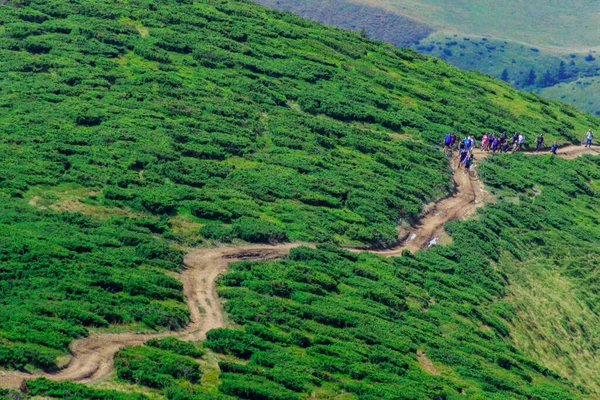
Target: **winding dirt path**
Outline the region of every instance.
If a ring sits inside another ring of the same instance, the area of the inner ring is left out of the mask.
[[[173,335],[185,341],[196,341],[203,340],[209,330],[225,326],[226,322],[215,287],[215,282],[219,275],[224,272],[229,263],[241,260],[257,260],[274,259],[288,254],[291,249],[306,244],[295,243],[272,245],[253,245],[237,247],[223,247],[214,249],[200,248],[193,250],[185,256],[184,263],[186,268],[179,276],[184,288],[184,292],[190,312],[190,322],[186,328],[178,332],[169,332],[150,334],[122,333],[116,334],[96,334],[74,342],[71,347],[71,359],[65,367],[55,372],[47,373],[0,372],[0,388],[19,388],[23,380],[44,377],[58,381],[68,380],[81,383],[95,382],[108,376],[113,372],[113,358],[115,353],[123,347],[142,344],[150,339]],[[434,204],[398,246],[392,249],[372,252],[388,257],[399,256],[404,250],[415,251],[427,248],[434,244],[442,232],[444,224],[448,221],[469,216],[479,207],[492,200],[476,177],[456,168],[456,160],[453,161],[455,188],[454,194]],[[569,146],[558,150],[558,154],[561,158],[570,159],[586,154],[600,154],[597,148],[585,148],[581,146]],[[489,153],[475,150],[476,161],[489,157]],[[549,152],[529,153],[543,155]]]
[[[170,336],[175,336],[182,340],[191,341],[203,340],[209,330],[225,326],[226,322],[215,287],[215,282],[219,275],[224,272],[229,263],[241,260],[258,260],[273,259],[288,253],[292,248],[304,245],[301,243],[273,245],[255,245],[239,247],[223,247],[214,249],[198,248],[185,255],[184,263],[187,268],[178,276],[182,282],[190,313],[190,322],[184,330],[177,332],[165,332],[153,334],[122,333],[116,334],[96,334],[74,342],[71,347],[71,359],[65,367],[55,372],[46,373],[0,372],[0,387],[17,389],[25,379],[44,377],[58,381],[68,380],[81,383],[91,383],[106,377],[112,373],[114,354],[123,347],[143,344],[149,339]]]
[[[467,173],[457,168],[458,160],[452,159],[455,189],[452,195],[441,200],[431,206],[428,212],[424,214],[416,225],[405,235],[405,239],[396,246],[387,250],[368,250],[372,252],[387,257],[400,256],[404,250],[413,252],[427,248],[436,244],[442,234],[444,224],[449,221],[466,217],[473,214],[479,207],[492,200],[491,196],[484,190],[483,186],[473,173]],[[357,253],[362,250],[350,250]]]

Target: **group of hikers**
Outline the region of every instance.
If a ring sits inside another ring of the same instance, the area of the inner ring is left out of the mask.
[[[510,138],[506,131],[501,134],[496,134],[492,132],[483,134],[481,142],[480,149],[487,152],[498,153],[519,152],[522,148],[525,138],[523,133],[516,132]],[[459,168],[464,167],[465,174],[472,168],[474,158],[473,151],[476,146],[476,140],[474,135],[467,135],[459,142],[458,136],[454,132],[444,136],[444,148],[451,154],[454,149],[458,147],[459,153]],[[543,133],[536,138],[536,147],[535,152],[539,152],[542,148],[545,140]],[[585,137],[585,147],[591,147],[593,139],[593,132],[590,128]],[[556,156],[558,147],[556,140],[551,147],[550,152]]]

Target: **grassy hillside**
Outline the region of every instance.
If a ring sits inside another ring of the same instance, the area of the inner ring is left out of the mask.
[[[492,1],[464,2],[450,2],[446,0],[410,0],[406,1],[358,0],[339,0],[330,6],[334,2],[282,0],[257,0],[262,4],[282,10],[287,10],[323,23],[358,30],[363,28],[369,36],[392,44],[411,47],[424,54],[439,57],[462,69],[473,69],[484,72],[498,78],[504,77],[515,86],[529,91],[575,81],[579,77],[599,76],[600,66],[598,59],[597,30],[592,22],[599,12],[593,1],[527,1],[496,2]],[[567,102],[582,110],[597,112],[586,103],[593,100],[592,95],[584,95],[583,102],[556,94],[556,90],[549,90],[543,93],[551,98]],[[424,24],[428,30],[417,29],[415,24]],[[530,72],[533,68],[536,79],[531,79]]]
[[[485,0],[474,2],[454,2],[447,0],[353,0],[353,2],[367,4],[410,16],[419,20],[427,20],[431,26],[445,31],[467,32],[480,36],[490,36],[494,38],[542,46],[567,48],[581,51],[598,47],[594,22],[600,15],[597,5],[593,0],[574,1],[570,0],[560,0],[551,2],[540,0],[529,1],[521,0],[513,0],[506,2],[499,2],[491,0]],[[447,12],[450,7],[454,12]]]
[[[255,267],[279,270],[282,292],[270,293],[272,282],[244,263],[223,280],[223,294],[230,299],[229,311],[245,332],[215,331],[206,346],[213,350],[196,373],[198,354],[191,355],[177,345],[127,349],[118,355],[119,378],[164,390],[170,399],[185,399],[191,393],[212,390],[243,397],[251,393],[276,393],[279,398],[305,397],[311,390],[323,391],[323,398],[350,391],[363,399],[422,381],[414,396],[438,393],[450,398],[465,390],[485,397],[495,392],[542,398],[575,397],[582,393],[574,385],[512,348],[502,303],[495,302],[506,290],[487,262],[499,260],[494,254],[464,258],[454,247],[393,261],[338,252],[336,245],[358,244],[383,247],[396,241],[396,225],[413,223],[425,204],[447,195],[452,189],[448,162],[436,146],[447,131],[478,134],[487,130],[524,131],[529,140],[541,132],[563,143],[578,141],[583,132],[600,121],[564,105],[514,90],[508,85],[476,72],[462,72],[444,62],[241,1],[146,0],[113,1],[19,0],[0,5],[0,354],[0,367],[27,370],[55,368],[73,340],[102,330],[176,330],[190,319],[174,272],[180,271],[183,251],[190,247],[249,242],[306,241],[328,243],[318,251],[301,250],[289,261]],[[55,385],[38,381],[29,392],[54,396],[111,397],[81,386]],[[443,376],[426,377],[417,365],[417,350],[425,350]],[[264,294],[281,307],[277,319],[258,319],[255,308],[264,305]],[[393,338],[366,337],[361,331],[372,323],[382,332],[398,332]],[[274,371],[268,357],[288,357],[290,369]],[[240,360],[219,353],[253,359],[249,366],[237,366]],[[216,361],[229,362],[218,379]],[[424,311],[430,297],[442,305]],[[483,373],[473,376],[473,366],[482,365]],[[516,178],[500,174],[506,185]],[[446,331],[449,342],[438,339]]]
[[[600,77],[588,77],[578,79],[572,82],[563,83],[550,87],[537,90],[541,95],[558,99],[566,103],[572,104],[578,108],[600,116]]]
[[[499,201],[482,209],[476,219],[446,225],[454,240],[453,244],[389,260],[365,253],[356,256],[331,245],[293,249],[287,261],[235,263],[221,280],[219,293],[228,300],[226,306],[237,329],[211,330],[204,345],[208,352],[200,361],[196,349],[171,342],[121,350],[116,361],[118,377],[165,394],[168,399],[243,398],[289,399],[315,398],[374,399],[461,399],[592,399],[600,389],[600,382],[594,372],[599,360],[597,345],[597,264],[600,233],[598,228],[600,163],[592,157],[569,161],[548,157],[505,156],[494,157],[480,167],[480,173]],[[27,392],[61,398],[61,393],[92,393],[99,398],[115,398],[121,395],[40,380],[27,384]]]

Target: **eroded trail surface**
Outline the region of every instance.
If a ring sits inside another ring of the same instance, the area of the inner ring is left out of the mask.
[[[225,326],[226,322],[215,288],[215,282],[219,275],[224,272],[229,263],[240,260],[258,260],[273,259],[289,253],[292,248],[304,245],[300,243],[293,244],[255,245],[210,249],[202,248],[196,249],[187,254],[184,260],[186,268],[180,275],[190,313],[190,323],[183,331],[143,334],[130,333],[108,334],[95,334],[83,339],[75,341],[71,347],[71,359],[65,367],[53,373],[0,372],[0,388],[18,388],[24,379],[30,379],[43,376],[58,381],[69,380],[82,383],[91,383],[106,377],[113,372],[113,356],[122,347],[142,344],[149,339],[167,336],[176,336],[182,340],[193,341],[203,340],[209,330]],[[471,214],[479,207],[492,200],[475,176],[457,168],[457,161],[453,160],[455,188],[454,194],[432,205],[420,221],[408,234],[403,242],[394,249],[372,252],[388,257],[401,255],[404,250],[415,251],[427,248],[434,244],[442,232],[444,224],[448,221],[466,217]],[[600,154],[596,147],[569,146],[558,150],[558,155],[563,158],[570,159],[586,154]],[[491,154],[477,150],[475,154],[476,161],[485,158]],[[547,155],[548,151],[531,154]]]

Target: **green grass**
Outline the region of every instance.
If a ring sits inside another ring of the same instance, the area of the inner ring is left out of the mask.
[[[567,83],[563,83],[550,87],[536,91],[542,96],[559,100],[572,105],[578,108],[600,116],[600,77],[588,77],[586,78],[581,78],[575,81]]]
[[[485,0],[474,2],[457,2],[446,0],[355,0],[355,2],[378,7],[423,21],[440,30],[450,32],[460,32],[543,47],[556,47],[580,52],[598,48],[597,36],[592,23],[600,16],[596,3],[592,0],[551,2],[540,0],[529,1],[519,0],[504,2]]]
[[[525,263],[521,263],[509,258],[500,264],[500,269],[511,276],[511,284],[508,289],[507,301],[514,305],[515,317],[513,321],[512,337],[517,348],[549,368],[569,377],[577,384],[591,388],[597,393],[600,389],[600,383],[595,372],[600,366],[600,360],[593,342],[599,333],[600,317],[588,307],[583,299],[576,295],[578,289],[577,284],[563,275],[558,268],[551,268],[545,260],[535,260]]]

